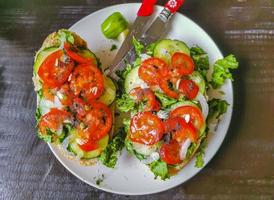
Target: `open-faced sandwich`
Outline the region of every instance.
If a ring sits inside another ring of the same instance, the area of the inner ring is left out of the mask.
[[[111,105],[115,98],[116,94],[116,89],[114,84],[111,79],[103,75],[99,62],[95,54],[88,49],[86,43],[81,37],[74,33],[64,29],[62,29],[49,35],[45,40],[42,46],[35,56],[33,79],[37,96],[37,110],[36,114],[38,134],[39,137],[47,142],[54,143],[60,146],[70,157],[85,161],[98,157],[107,147],[112,130],[113,118],[113,109]]]
[[[234,56],[230,55],[215,62],[212,68],[209,67],[209,61],[207,53],[197,46],[190,48],[182,41],[166,39],[161,40],[146,47],[141,43],[134,39],[134,43],[137,56],[136,62],[128,64],[126,68],[118,73],[120,77],[120,85],[123,89],[117,102],[117,106],[120,111],[129,113],[128,117],[124,120],[125,127],[127,134],[125,141],[125,145],[128,151],[148,166],[155,175],[165,179],[175,174],[185,166],[195,154],[197,155],[196,166],[200,168],[203,164],[202,156],[205,150],[203,150],[209,128],[210,123],[216,123],[216,121],[227,109],[228,104],[225,100],[215,99],[216,96],[208,97],[208,94],[213,92],[221,94],[217,91],[227,78],[231,78],[231,74],[228,70],[237,68],[238,64]]]

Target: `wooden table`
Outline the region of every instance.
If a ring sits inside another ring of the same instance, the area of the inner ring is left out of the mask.
[[[171,190],[150,196],[134,197],[121,196],[103,192],[87,185],[70,174],[55,158],[45,143],[37,139],[35,135],[35,122],[34,115],[36,100],[31,78],[34,52],[38,49],[46,35],[57,29],[70,26],[83,17],[99,9],[118,3],[134,2],[123,0],[76,0],[58,0],[31,0],[27,1],[13,0],[7,1],[1,0],[0,5],[0,199],[6,200],[15,199],[104,199],[158,199],[195,199],[199,200],[206,199],[244,199],[248,200],[259,199],[274,199],[274,0],[188,0],[180,11],[195,21],[213,37],[224,54],[231,53],[235,54],[240,62],[240,68],[235,75],[234,89],[235,95],[235,103],[232,122],[224,143],[212,161],[197,175],[187,182]],[[158,3],[163,5],[164,1]]]

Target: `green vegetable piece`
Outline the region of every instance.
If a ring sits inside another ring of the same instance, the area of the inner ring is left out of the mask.
[[[141,42],[140,42],[133,36],[132,43],[135,49],[137,55],[139,58],[142,53],[145,47],[144,46]]]
[[[120,128],[118,132],[113,139],[102,153],[99,158],[99,159],[102,163],[108,167],[113,168],[115,167],[117,160],[118,152],[122,150],[124,146],[124,142],[126,135],[126,133],[124,129],[122,128]]]
[[[208,117],[207,119],[209,120],[215,117],[216,118],[218,119],[220,116],[226,112],[229,105],[225,100],[217,99],[213,99],[208,102],[209,106],[209,112]]]
[[[112,45],[110,51],[116,50],[117,49],[117,45],[113,44]]]
[[[168,171],[168,167],[166,163],[162,161],[155,161],[151,163],[150,166],[151,171],[154,173],[156,179],[158,176],[163,180],[164,180],[168,178],[169,178]]]
[[[204,138],[201,143],[197,153],[196,156],[195,167],[200,168],[204,166],[204,157],[206,145],[207,144],[206,142],[206,138]]]
[[[106,38],[111,39],[117,39],[120,34],[128,28],[128,23],[121,13],[119,12],[115,12],[112,14],[102,23],[101,28],[102,32]]]
[[[145,159],[145,155],[143,155],[137,152],[136,151],[133,146],[133,144],[131,140],[127,138],[126,138],[125,142],[125,146],[127,150],[130,154],[134,155],[140,160],[141,160]]]
[[[206,80],[207,80],[206,77],[207,72],[209,69],[209,60],[208,55],[203,49],[198,46],[190,48],[190,52],[191,56],[195,64],[195,70],[196,70],[202,74],[205,79]]]
[[[122,97],[117,99],[116,102],[117,107],[119,111],[124,112],[128,112],[132,110],[134,110],[135,106],[135,102],[130,97],[128,94],[123,94]]]
[[[171,106],[172,105],[177,102],[177,100],[169,97],[166,95],[160,92],[155,92],[156,97],[158,98],[163,108],[167,108]]]
[[[220,59],[216,61],[213,67],[213,72],[212,77],[211,84],[214,89],[221,87],[224,83],[226,79],[230,79],[233,80],[232,75],[230,71],[232,69],[237,69],[239,64],[236,59],[234,55],[230,55],[222,59]]]

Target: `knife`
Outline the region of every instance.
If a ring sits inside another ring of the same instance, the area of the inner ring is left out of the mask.
[[[112,63],[111,67],[105,70],[105,74],[108,75],[108,74],[112,75],[113,78],[117,80],[117,78],[118,78],[114,72],[117,70],[116,68],[121,61],[124,57],[129,51],[132,47],[132,41],[133,37],[138,38],[140,38],[142,35],[148,28],[151,23],[150,17],[152,14],[154,10],[154,5],[156,4],[157,0],[143,0],[143,1],[137,13],[137,17],[135,20],[130,32],[122,44],[117,53]]]
[[[137,39],[146,45],[150,43],[154,42],[161,38],[167,31],[166,27],[167,27],[168,23],[171,18],[176,12],[183,4],[185,0],[168,0],[163,9],[154,21],[149,27],[150,28],[143,28],[143,32],[138,32],[137,35],[134,35],[136,39]],[[127,44],[123,44],[121,48],[121,53],[118,55],[119,57],[115,56],[115,61],[111,67],[110,67],[106,73],[106,74],[111,76],[113,79],[118,80],[119,78],[114,71],[121,70],[125,67],[126,60],[129,63],[133,62],[136,58],[136,54],[135,53],[134,48],[132,45],[132,39],[133,35],[127,40]],[[124,47],[128,47],[124,49],[122,49]]]

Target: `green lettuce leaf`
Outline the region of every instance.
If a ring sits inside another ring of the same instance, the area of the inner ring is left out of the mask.
[[[161,104],[163,108],[167,108],[173,104],[177,102],[177,100],[169,97],[166,95],[160,92],[155,92],[156,97],[157,97]]]
[[[195,64],[195,70],[201,73],[205,79],[206,80],[207,80],[206,77],[207,72],[209,69],[209,60],[208,55],[203,49],[198,46],[190,48],[190,52],[191,56]]]
[[[128,112],[135,109],[135,102],[132,100],[128,94],[123,94],[122,97],[117,99],[116,102],[117,109],[122,112]]]
[[[232,69],[237,69],[239,65],[234,55],[230,55],[222,59],[220,59],[216,61],[213,67],[213,72],[212,77],[211,84],[214,89],[221,87],[224,83],[226,79],[230,79],[233,80],[232,75],[230,71]]]
[[[125,146],[127,150],[130,154],[134,155],[140,160],[146,159],[145,158],[145,156],[135,151],[135,149],[133,147],[132,141],[128,139],[126,139],[125,142]]]
[[[113,168],[115,167],[117,160],[118,152],[119,152],[123,149],[124,145],[124,141],[126,136],[126,133],[124,129],[122,128],[120,128],[118,132],[108,145],[104,151],[101,154],[99,158],[99,159],[102,163],[108,167]]]
[[[133,38],[132,43],[135,49],[137,55],[139,58],[142,53],[144,49],[144,45],[140,42],[134,37]]]
[[[218,119],[220,116],[226,112],[229,105],[225,100],[217,99],[213,99],[208,102],[209,106],[209,113],[207,119],[209,120],[215,117],[216,118]]]
[[[157,161],[152,162],[149,166],[150,166],[150,170],[154,173],[156,179],[158,176],[163,180],[164,180],[168,178],[169,178],[168,171],[168,167],[166,163],[162,161],[159,160]]]

